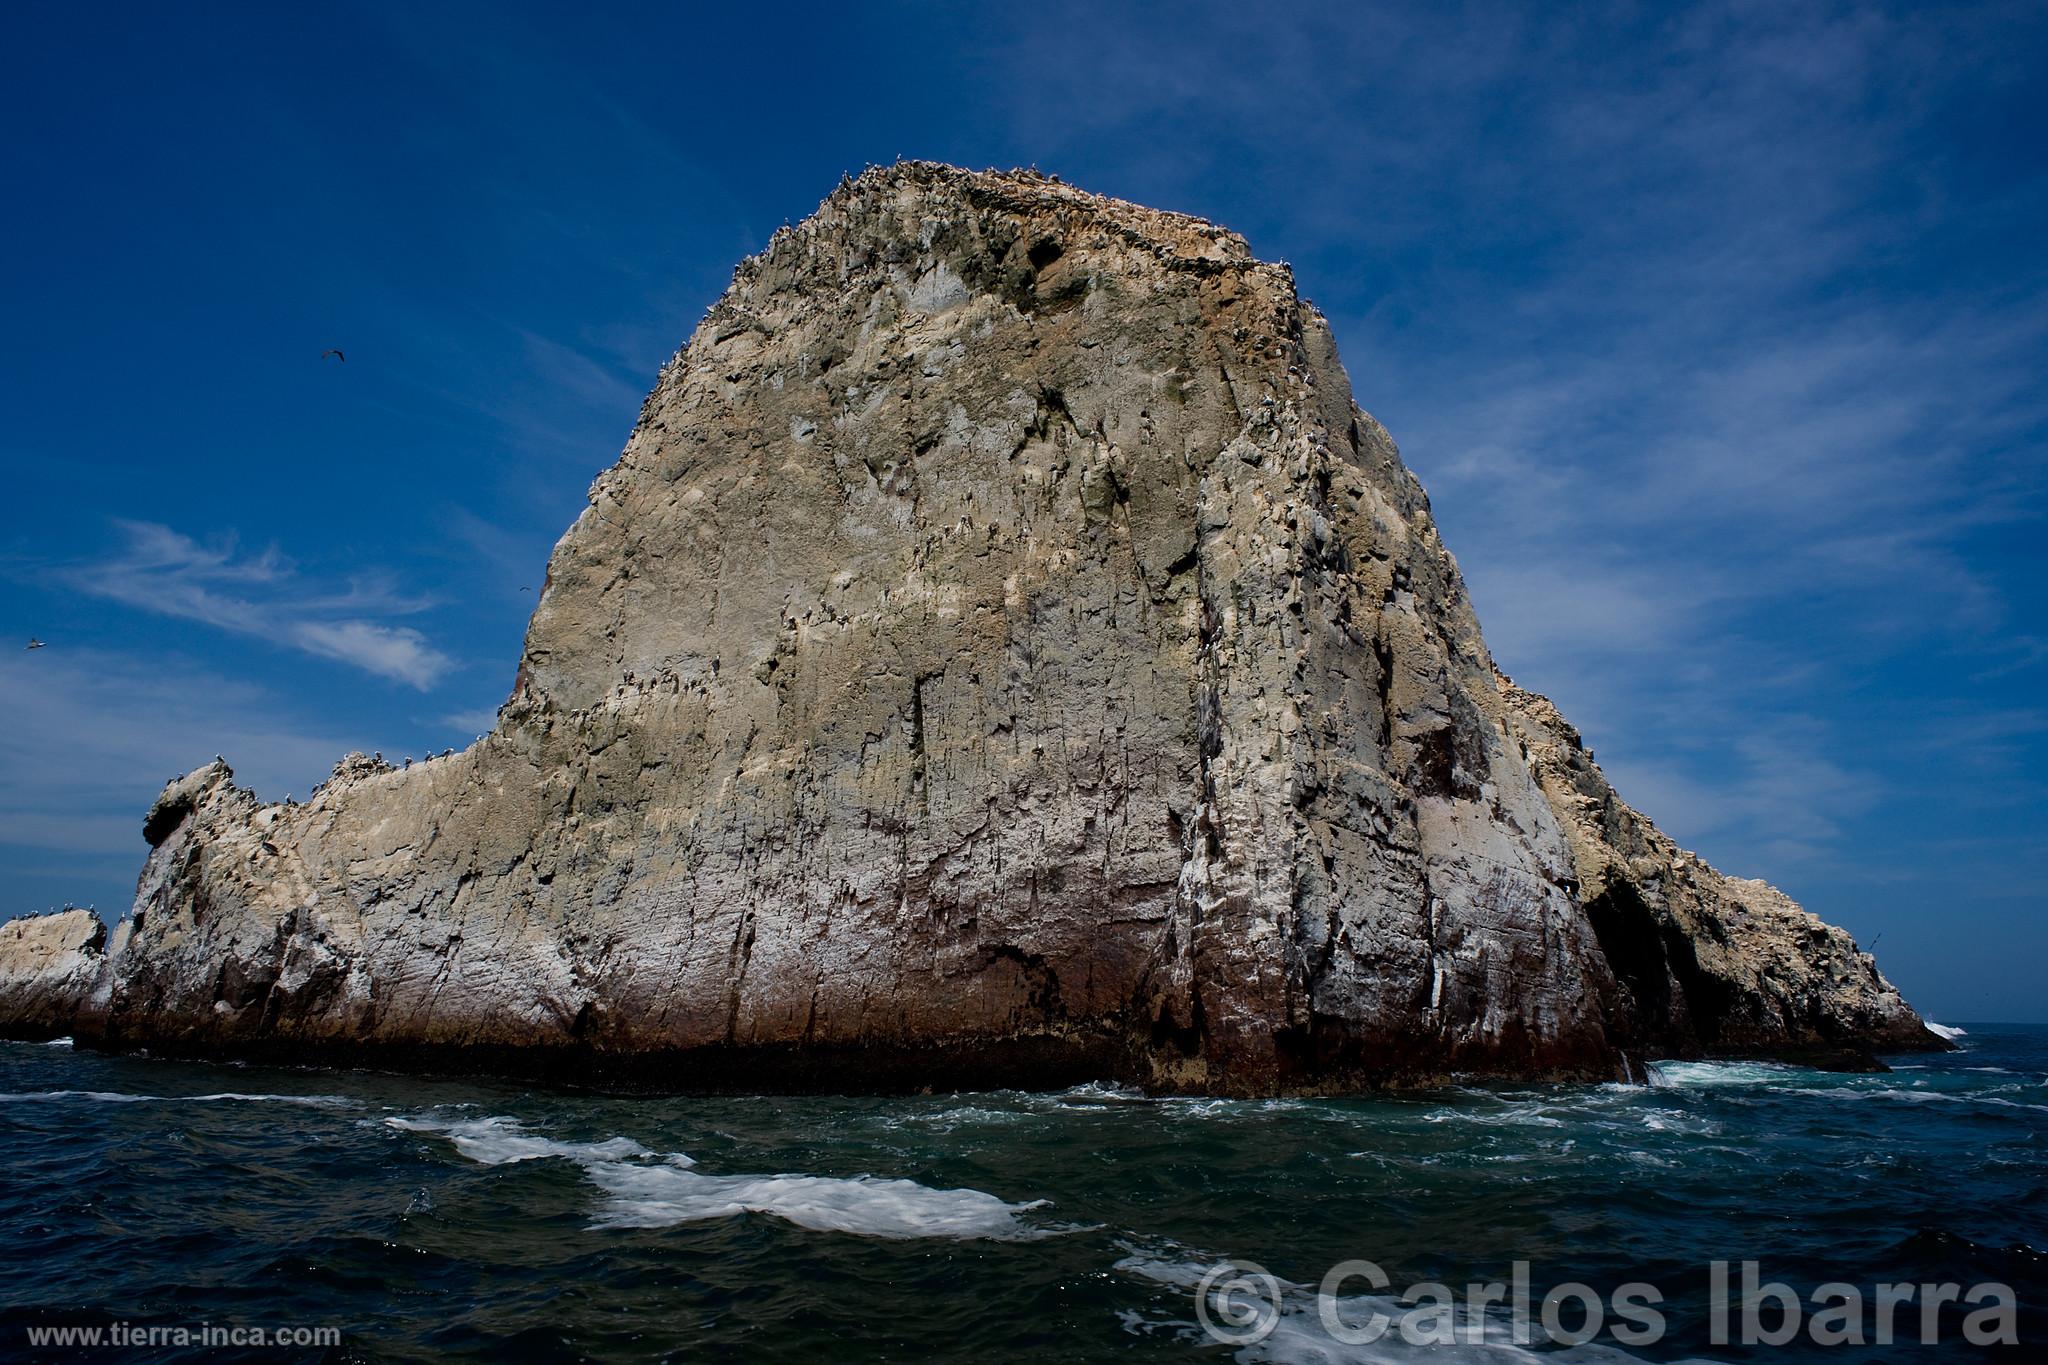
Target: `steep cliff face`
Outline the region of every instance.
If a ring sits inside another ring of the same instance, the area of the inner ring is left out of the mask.
[[[307,805],[262,806],[217,763],[172,784],[147,819],[151,852],[131,921],[79,1030],[110,1045],[525,1065],[683,1086],[992,1084],[1107,1076],[1168,1088],[1255,1092],[1425,1079],[1452,1071],[1609,1076],[1624,1050],[1904,1042],[1919,1022],[1849,942],[1763,887],[1719,879],[1614,800],[1554,710],[1500,681],[1422,492],[1384,431],[1355,405],[1323,319],[1237,237],[1203,222],[1084,194],[1044,178],[910,163],[861,176],[751,261],[658,380],[626,449],[554,552],[510,701],[478,745],[401,770],[352,755]]]

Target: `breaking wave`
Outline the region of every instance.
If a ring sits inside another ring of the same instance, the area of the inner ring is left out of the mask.
[[[1693,1062],[1663,1061],[1648,1066],[1652,1087],[1689,1089],[1712,1087],[1774,1085],[1811,1073],[1806,1069],[1786,1064],[1769,1062],[1731,1062],[1709,1061]]]
[[[938,1189],[903,1179],[801,1175],[710,1175],[695,1170],[693,1158],[681,1153],[658,1154],[629,1138],[617,1137],[598,1142],[563,1142],[530,1133],[515,1119],[501,1116],[452,1120],[428,1116],[385,1119],[393,1129],[445,1135],[463,1156],[489,1166],[546,1158],[562,1158],[581,1166],[587,1178],[608,1196],[593,1226],[603,1228],[660,1228],[751,1213],[767,1214],[807,1229],[887,1239],[932,1238],[1022,1240],[1048,1234],[1023,1222],[1018,1215],[1043,1206],[1044,1200],[1014,1204],[974,1189]]]
[[[596,1143],[562,1142],[526,1133],[517,1120],[501,1117],[450,1120],[432,1117],[395,1117],[384,1120],[388,1126],[405,1131],[445,1135],[460,1154],[482,1165],[500,1165],[553,1157],[567,1159],[580,1164],[600,1163],[654,1155],[650,1150],[623,1136]]]

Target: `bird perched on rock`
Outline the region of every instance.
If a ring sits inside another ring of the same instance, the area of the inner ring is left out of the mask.
[[[339,348],[330,348],[322,352],[321,358],[324,360],[331,357],[345,364],[346,356]]]
[[[38,650],[46,647],[44,643],[37,638],[31,637],[27,643],[26,649],[31,650]]]

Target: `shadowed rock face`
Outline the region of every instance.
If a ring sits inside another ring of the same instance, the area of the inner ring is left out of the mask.
[[[1615,799],[1552,708],[1497,675],[1422,491],[1383,430],[1355,405],[1324,320],[1233,233],[1024,175],[906,164],[861,176],[749,262],[658,381],[625,451],[554,552],[510,701],[478,745],[401,771],[352,755],[305,806],[263,806],[216,763],[175,782],[154,807],[137,907],[77,1031],[110,1046],[519,1068],[586,1080],[687,1087],[991,1085],[1108,1077],[1171,1089],[1253,1093],[1423,1080],[1453,1072],[1607,1077],[1628,1049],[1693,1051],[1933,1042],[1866,956],[1770,889],[1712,874]]]

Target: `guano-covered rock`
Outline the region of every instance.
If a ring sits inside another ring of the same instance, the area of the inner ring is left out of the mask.
[[[1323,318],[1237,236],[1201,221],[1089,195],[1043,177],[908,163],[862,175],[751,259],[658,380],[625,450],[554,551],[511,694],[492,733],[464,752],[397,769],[352,755],[305,805],[262,804],[216,763],[175,782],[152,811],[137,903],[75,1021],[80,1041],[161,1051],[519,1070],[582,1082],[687,1088],[889,1088],[1117,1080],[1168,1090],[1265,1093],[1425,1081],[1455,1072],[1568,1078],[1621,1075],[1631,1053],[1851,1055],[1937,1041],[1855,945],[1765,886],[1721,878],[1619,802],[1555,709],[1498,674],[1421,488],[1351,392]]]

